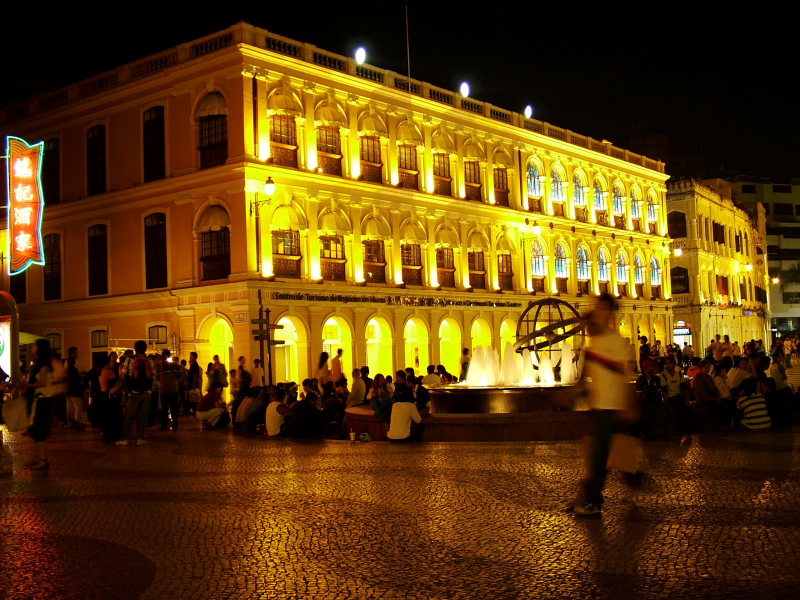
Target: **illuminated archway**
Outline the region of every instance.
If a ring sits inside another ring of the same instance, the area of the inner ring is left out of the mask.
[[[446,368],[448,372],[457,375],[460,373],[460,364],[462,348],[462,339],[461,330],[454,318],[448,318],[443,319],[439,327],[440,363]]]
[[[206,319],[201,325],[197,338],[204,341],[197,343],[196,348],[198,355],[198,363],[205,374],[208,363],[213,362],[213,356],[217,355],[228,371],[234,368],[233,343],[233,330],[229,321],[223,317],[215,315]],[[203,380],[203,389],[205,390],[207,379],[204,375]]]
[[[393,361],[393,342],[391,328],[387,320],[382,317],[373,317],[367,322],[365,335],[366,341],[366,364],[370,369],[370,376],[379,373],[386,375],[394,374]]]
[[[284,344],[273,346],[274,383],[287,382],[299,383],[308,376],[308,338],[305,327],[296,317],[285,316],[278,320],[278,324],[284,327],[274,331],[274,339],[284,341]]]
[[[508,318],[501,323],[500,331],[501,357],[503,358],[507,343],[509,343],[513,346],[516,342],[516,322]]]
[[[429,341],[428,330],[426,324],[420,319],[416,317],[412,317],[407,322],[404,328],[404,363],[403,368],[410,367],[414,368],[416,373],[424,372],[429,363],[429,351],[428,347]]]
[[[342,317],[329,317],[323,325],[322,340],[323,351],[327,352],[331,360],[335,357],[339,348],[343,349],[342,362],[342,372],[349,382],[352,378],[353,360],[353,352],[352,333],[349,325]]]
[[[658,315],[653,321],[653,331],[654,339],[650,341],[653,343],[657,340],[660,340],[663,346],[671,342],[672,336],[667,337],[666,332],[664,321],[664,317]]]
[[[489,323],[484,318],[476,318],[473,322],[471,327],[472,349],[473,353],[478,346],[482,347],[485,349],[493,349],[491,330]]]

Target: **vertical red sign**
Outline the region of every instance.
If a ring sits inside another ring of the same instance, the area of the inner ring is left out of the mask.
[[[41,188],[41,168],[43,152],[43,141],[32,145],[17,137],[7,136],[8,202],[8,229],[9,253],[11,257],[10,274],[14,275],[23,272],[32,264],[43,265],[44,259],[41,229],[44,207],[43,196]]]

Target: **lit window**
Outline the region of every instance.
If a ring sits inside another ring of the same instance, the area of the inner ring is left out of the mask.
[[[561,278],[567,278],[569,275],[569,266],[567,260],[567,255],[565,247],[560,243],[556,245],[555,258],[555,269],[556,277]]]
[[[553,171],[551,178],[551,195],[552,201],[557,202],[564,202],[563,188],[563,184],[561,174],[557,171]]]
[[[607,252],[602,248],[598,253],[598,280],[603,282],[607,282],[610,278],[609,259]]]
[[[660,286],[662,278],[661,273],[661,269],[658,261],[654,256],[651,261],[651,285],[656,286]]]
[[[591,275],[590,272],[590,265],[586,249],[581,247],[577,252],[577,275],[579,280],[589,280]]]
[[[648,222],[657,222],[657,211],[658,207],[655,198],[650,197],[648,203]]]
[[[531,258],[531,272],[533,276],[544,276],[546,272],[543,250],[541,244],[538,242],[534,242],[532,247]]]
[[[624,201],[621,188],[615,185],[613,193],[613,200],[614,214],[619,216],[624,215]]]
[[[619,252],[617,255],[617,283],[628,283],[628,267],[627,263],[626,258],[623,252]]]
[[[580,175],[575,175],[573,182],[573,188],[574,206],[586,206],[586,198],[583,181]]]
[[[599,182],[595,182],[594,187],[594,205],[596,210],[606,210],[606,207],[604,193],[602,187]]]
[[[527,169],[527,180],[528,196],[531,197],[537,198],[541,197],[541,191],[540,176],[538,168],[535,164],[529,162]]]
[[[645,277],[645,272],[644,266],[640,255],[636,254],[634,258],[635,284],[643,284]]]
[[[640,219],[640,200],[637,195],[635,191],[631,195],[631,212],[632,218],[636,219]]]

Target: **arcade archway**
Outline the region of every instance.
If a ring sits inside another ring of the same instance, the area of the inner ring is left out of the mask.
[[[440,324],[438,333],[439,337],[440,353],[440,363],[446,368],[448,372],[457,376],[460,372],[460,364],[462,349],[462,339],[461,330],[454,318],[446,317]]]
[[[393,342],[391,329],[387,320],[381,317],[375,317],[367,321],[365,339],[366,337],[366,364],[370,369],[370,376],[379,373],[386,375],[393,374]]]
[[[336,355],[339,348],[343,349],[342,362],[342,373],[349,381],[352,377],[353,361],[353,346],[351,329],[348,323],[340,317],[329,317],[323,325],[322,340],[323,351],[328,352],[331,362]]]
[[[471,328],[472,349],[473,353],[476,348],[480,346],[485,349],[493,349],[491,330],[489,323],[484,318],[476,318],[473,322]]]
[[[415,369],[415,373],[424,373],[429,363],[429,351],[428,347],[429,341],[428,330],[425,324],[420,318],[412,317],[407,322],[404,328],[404,363],[403,368],[411,367]]]
[[[274,383],[287,382],[294,382],[300,384],[304,378],[308,377],[308,337],[304,326],[298,319],[285,316],[278,320],[278,324],[284,327],[274,331],[274,339],[283,341],[283,344],[273,346]]]

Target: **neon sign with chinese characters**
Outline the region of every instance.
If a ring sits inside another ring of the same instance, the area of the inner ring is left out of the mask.
[[[30,145],[19,137],[7,136],[8,205],[8,235],[10,260],[10,274],[15,275],[24,271],[33,264],[44,265],[44,255],[41,234],[41,228],[44,209],[43,193],[41,187],[41,171],[44,142]]]

